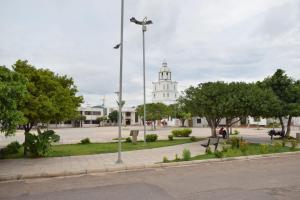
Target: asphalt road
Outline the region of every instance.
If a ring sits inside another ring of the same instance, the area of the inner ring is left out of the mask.
[[[74,177],[43,179],[39,179],[0,183],[0,199],[33,200],[41,199],[62,200],[105,200],[103,199],[112,200],[116,199],[129,200],[159,200],[163,199],[168,200],[176,199],[185,200],[203,200],[207,199],[220,200],[229,200],[241,199],[245,200],[262,199],[266,200],[289,199],[300,199],[300,155],[298,155],[240,161],[228,161],[224,162],[200,164],[191,166],[153,169],[138,171],[111,173],[107,173]]]

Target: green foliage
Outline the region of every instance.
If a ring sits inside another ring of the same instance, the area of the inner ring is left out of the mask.
[[[14,72],[10,70],[4,66],[0,66],[0,132],[4,132],[6,136],[14,133],[16,128],[18,124],[23,123],[24,119],[22,112],[19,111],[17,107],[19,99],[23,98],[26,92],[25,83],[26,85],[26,80],[18,73]]]
[[[129,143],[133,142],[132,141],[131,137],[127,137],[125,140],[125,142]]]
[[[206,153],[206,154],[211,155],[212,153],[211,149],[212,148],[208,147]]]
[[[282,147],[285,147],[286,145],[286,141],[288,140],[284,139],[282,141]]]
[[[174,137],[189,137],[192,132],[192,129],[188,128],[183,128],[185,129],[176,129],[172,130],[172,133]]]
[[[191,141],[195,142],[197,139],[195,136],[191,136],[190,140],[191,138]]]
[[[292,150],[295,150],[298,144],[298,141],[296,140],[292,140],[291,142],[291,146]]]
[[[2,157],[7,154],[13,154],[18,153],[20,148],[21,148],[21,146],[18,141],[13,141],[15,142],[12,142],[6,146],[7,147],[1,149],[0,152],[0,157]]]
[[[190,150],[186,149],[184,149],[182,153],[182,157],[184,161],[189,161],[191,158],[191,154]]]
[[[178,161],[180,161],[180,156],[179,158],[178,154],[175,154],[175,159],[173,160]]]
[[[85,138],[81,140],[80,143],[81,144],[90,144],[91,142],[89,138]]]
[[[279,152],[282,147],[282,146],[281,142],[278,142],[276,141],[273,146],[273,148],[275,152]]]
[[[231,137],[230,140],[230,142],[232,146],[232,148],[239,148],[240,144],[241,138],[237,137]]]
[[[239,135],[241,133],[237,130],[234,130],[233,133],[233,135]]]
[[[177,104],[172,104],[168,106],[169,110],[169,115],[172,117],[179,119],[181,122],[181,126],[185,126],[184,125],[185,120],[187,120],[191,119],[192,115],[187,111],[185,106],[184,104],[176,103]]]
[[[249,144],[248,143],[244,141],[240,141],[239,146],[239,148],[244,155],[246,155],[249,147]]]
[[[58,142],[60,140],[60,136],[55,134],[56,133],[52,130],[46,130],[43,132],[41,132],[38,128],[38,134],[36,135],[29,133],[27,133],[28,141],[29,152],[34,156],[45,156],[50,151],[52,143]]]
[[[118,122],[118,111],[114,110],[116,111],[111,111],[113,112],[109,113],[108,117],[110,121],[114,123]]]
[[[173,141],[174,140],[173,135],[168,135],[168,137],[169,141]]]
[[[227,152],[229,148],[227,147],[229,146],[223,145],[222,148],[222,152]]]
[[[260,144],[259,146],[259,150],[261,154],[266,154],[267,153],[269,149],[269,145],[265,144]]]
[[[22,112],[27,122],[23,125],[28,125],[27,130],[28,133],[33,124],[40,122],[46,123],[50,121],[54,121],[59,122],[74,119],[78,114],[77,109],[83,101],[82,96],[75,96],[78,91],[74,83],[73,79],[66,76],[61,76],[47,69],[38,69],[31,65],[26,61],[18,60],[13,66],[14,71],[17,72],[26,78],[27,82],[26,84],[27,92],[24,98],[19,101],[18,109]]]
[[[220,151],[216,150],[214,153],[215,157],[218,158],[222,158],[224,155],[222,151]]]
[[[163,158],[163,163],[165,163],[169,162],[168,158],[165,156]]]
[[[162,103],[148,103],[150,104],[146,104],[146,109],[147,113],[146,118],[147,116],[146,121],[152,121],[152,122],[157,120],[161,120],[169,115],[169,111],[168,106]],[[136,110],[138,115],[139,116],[144,120],[143,118],[144,114],[144,107],[143,105],[139,105]]]
[[[158,136],[157,134],[147,134],[146,137],[146,142],[155,142],[157,140]]]

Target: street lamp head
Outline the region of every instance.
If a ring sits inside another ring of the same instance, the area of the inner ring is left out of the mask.
[[[113,47],[115,49],[120,49],[118,48],[122,45],[120,44],[118,44]]]
[[[138,25],[147,25],[152,24],[154,23],[150,20],[147,20],[147,17],[145,17],[143,21],[139,21],[135,19],[137,18],[133,17],[131,19],[130,17],[130,22],[132,22]]]

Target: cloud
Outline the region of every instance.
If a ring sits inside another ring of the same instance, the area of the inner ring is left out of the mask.
[[[129,18],[133,16],[141,20],[145,15],[154,22],[145,33],[146,39],[146,60],[147,100],[151,101],[152,81],[157,81],[159,68],[163,59],[167,60],[172,71],[174,80],[178,81],[180,90],[201,82],[218,80],[229,81],[253,81],[260,80],[273,73],[278,68],[284,68],[290,76],[299,79],[300,75],[300,2],[296,0],[253,0],[249,1],[229,0],[224,1],[214,0],[188,0],[184,1],[176,0],[125,0],[123,93],[127,106],[141,104],[143,100],[142,69],[142,36],[141,27],[129,22]],[[48,68],[58,73],[73,77],[87,103],[94,105],[102,103],[102,97],[106,95],[106,104],[114,106],[116,96],[114,92],[119,90],[119,51],[112,48],[115,44],[119,43],[120,35],[120,1],[78,0],[47,0],[43,1],[33,0],[22,1],[12,0],[5,0],[0,2],[0,22],[1,26],[0,39],[0,64],[10,66],[18,59],[26,59],[35,66]]]

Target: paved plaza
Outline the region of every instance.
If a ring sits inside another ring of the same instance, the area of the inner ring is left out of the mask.
[[[64,128],[54,129],[56,133],[60,135],[60,144],[79,143],[81,139],[86,138],[90,138],[92,142],[109,142],[116,141],[111,139],[118,138],[118,127],[92,127],[88,128]],[[237,130],[240,132],[240,136],[247,138],[254,141],[270,141],[270,138],[267,134],[269,128],[259,128],[261,129],[253,128],[233,128],[233,130]],[[22,130],[18,130],[14,136],[5,137],[2,133],[0,136],[0,147],[8,144],[13,141],[19,141],[21,144],[24,140],[24,134]],[[148,133],[158,134],[160,139],[167,139],[173,129],[177,127],[158,127],[157,130],[153,131],[149,129]],[[140,130],[138,139],[143,140],[143,126],[130,126],[122,128],[122,137],[129,137],[130,130],[136,129]],[[211,135],[210,128],[192,128],[192,136],[201,137],[206,137]],[[292,127],[292,131],[291,135],[295,136],[296,133],[300,131],[299,127]]]

